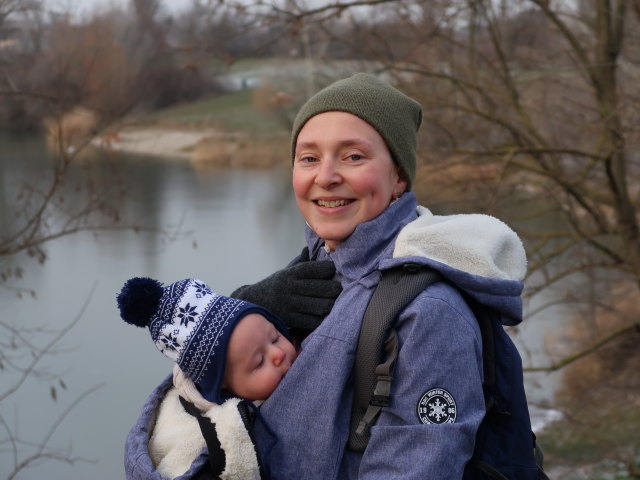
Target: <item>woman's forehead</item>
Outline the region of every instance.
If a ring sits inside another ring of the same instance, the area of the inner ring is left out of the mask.
[[[302,128],[296,140],[296,147],[317,145],[322,142],[329,141],[342,143],[348,146],[359,142],[380,143],[385,143],[382,137],[373,126],[357,116],[350,113],[338,111],[331,111],[322,113],[310,118]]]

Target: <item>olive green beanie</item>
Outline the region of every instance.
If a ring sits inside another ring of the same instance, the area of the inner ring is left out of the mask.
[[[294,121],[291,141],[292,159],[295,155],[295,150],[298,134],[307,121],[313,116],[330,111],[340,111],[353,114],[370,124],[383,138],[395,162],[408,180],[408,189],[410,189],[416,174],[416,133],[421,123],[422,111],[420,104],[387,83],[369,74],[359,73],[348,78],[335,82],[312,96],[301,108]]]

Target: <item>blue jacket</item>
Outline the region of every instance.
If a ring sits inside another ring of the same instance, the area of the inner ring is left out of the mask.
[[[461,479],[465,463],[472,455],[476,431],[485,413],[482,385],[482,341],[477,323],[458,290],[462,290],[501,314],[505,325],[515,325],[521,321],[522,306],[520,298],[526,266],[524,250],[518,236],[499,220],[483,215],[434,216],[428,210],[418,206],[413,193],[406,193],[375,219],[359,225],[351,236],[330,253],[325,252],[322,241],[308,228],[307,241],[313,260],[330,258],[336,265],[336,277],[342,284],[343,290],[329,316],[303,343],[300,355],[276,390],[260,409],[262,421],[256,423],[254,434],[261,459],[273,480],[382,479]],[[431,285],[402,312],[395,326],[400,347],[395,370],[391,404],[384,408],[371,432],[371,439],[363,455],[346,449],[353,393],[352,372],[360,325],[368,302],[380,278],[380,271],[407,262],[426,264],[439,271],[447,281]],[[128,478],[139,480],[160,479],[149,460],[146,443],[153,425],[152,418],[169,384],[165,382],[150,397],[137,424],[130,433],[125,454]],[[444,390],[444,404],[425,404],[425,399]],[[202,464],[203,458],[195,458],[193,467]],[[194,468],[180,478],[191,478]]]
[[[300,355],[277,389],[261,408],[261,414],[275,435],[275,439],[258,424],[255,431],[259,450],[264,461],[269,463],[272,478],[279,480],[378,479],[461,479],[465,464],[473,452],[475,434],[485,412],[482,384],[482,342],[477,322],[457,289],[443,282],[430,286],[403,311],[396,324],[400,348],[395,370],[391,405],[383,409],[363,455],[346,450],[353,391],[352,372],[360,325],[368,302],[380,278],[380,271],[410,261],[434,267],[451,283],[502,314],[504,323],[512,325],[520,322],[522,309],[520,297],[526,262],[521,242],[508,227],[494,218],[482,215],[433,216],[427,209],[417,209],[415,196],[409,192],[373,220],[359,225],[351,236],[329,254],[322,248],[323,242],[308,228],[307,239],[312,259],[333,259],[343,291],[323,323],[304,341]],[[422,423],[426,416],[418,414],[419,403],[427,393],[445,389],[452,400],[456,415],[453,423]]]

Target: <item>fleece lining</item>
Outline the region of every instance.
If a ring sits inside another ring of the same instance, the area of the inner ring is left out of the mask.
[[[526,273],[527,263],[525,251],[521,241],[515,232],[497,218],[481,214],[466,214],[443,216],[433,215],[427,208],[418,206],[417,210],[419,217],[404,227],[397,238],[393,255],[394,258],[415,256],[429,258],[459,270],[487,278],[522,281]]]

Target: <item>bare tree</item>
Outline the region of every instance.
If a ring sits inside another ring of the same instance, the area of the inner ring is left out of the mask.
[[[486,0],[441,0],[429,2],[408,0],[357,0],[306,4],[289,2],[285,12],[276,4],[272,9],[291,25],[324,25],[337,41],[352,48],[352,57],[369,59],[369,69],[386,74],[423,103],[425,116],[421,141],[422,161],[414,191],[428,204],[438,203],[441,191],[473,201],[473,208],[495,213],[513,223],[525,238],[530,264],[527,295],[558,293],[557,297],[541,308],[560,302],[570,304],[577,317],[575,324],[586,334],[573,344],[575,352],[539,370],[550,371],[589,360],[610,366],[617,357],[621,364],[634,365],[617,354],[638,359],[637,334],[639,327],[637,306],[620,307],[627,295],[640,295],[640,107],[637,85],[640,80],[640,27],[640,6],[636,0],[591,0],[584,2],[537,0],[494,1]],[[636,406],[640,400],[627,375],[620,378],[627,381],[624,400]],[[455,179],[439,190],[437,179]]]
[[[42,20],[38,2],[0,0],[0,29],[11,26],[9,38],[22,38],[21,33],[42,28],[34,38],[48,40],[30,49],[19,41],[18,48],[0,52],[0,104],[31,112],[32,123],[40,123],[45,117],[50,150],[48,154],[50,169],[7,182],[1,176],[0,271],[0,288],[20,296],[36,296],[36,291],[20,286],[24,263],[29,257],[42,264],[47,261],[47,245],[50,241],[81,232],[99,232],[103,230],[119,230],[159,232],[157,228],[122,221],[120,212],[126,193],[117,165],[110,158],[92,159],[89,145],[93,137],[101,133],[131,107],[130,91],[136,71],[116,37],[116,26],[104,19],[95,19],[85,25],[72,24],[63,16],[52,24],[30,23],[33,19]],[[87,459],[77,457],[70,448],[60,448],[54,440],[54,434],[80,402],[97,390],[98,385],[76,395],[50,423],[28,439],[13,415],[21,410],[16,399],[28,382],[38,381],[49,385],[51,402],[59,401],[59,392],[67,388],[62,374],[51,369],[46,360],[63,353],[60,348],[61,339],[80,321],[91,296],[91,292],[75,318],[60,329],[48,324],[34,325],[23,318],[1,318],[0,323],[0,406],[0,443],[3,455],[3,472],[12,480],[31,467],[49,461],[73,464]]]
[[[425,159],[431,161],[462,162],[476,174],[482,164],[502,181],[499,193],[513,195],[514,187],[522,187],[520,194],[528,200],[544,194],[550,208],[562,214],[564,229],[529,234],[530,274],[541,274],[542,282],[529,288],[531,293],[547,288],[577,272],[606,269],[640,287],[640,231],[637,205],[639,168],[638,153],[638,98],[635,88],[640,75],[640,65],[633,50],[640,42],[637,33],[637,19],[630,18],[631,1],[593,0],[581,12],[559,2],[527,0],[499,4],[484,0],[424,2],[380,0],[315,4],[314,9],[290,8],[285,17],[303,21],[331,20],[349,10],[385,8],[386,20],[374,24],[352,15],[351,23],[369,31],[368,42],[360,42],[359,52],[369,52],[379,71],[389,72],[425,105]],[[566,263],[556,261],[579,249],[581,257]],[[500,203],[494,191],[485,208],[494,208]],[[415,186],[418,193],[432,187],[426,179]],[[384,27],[398,35],[383,35]]]
[[[40,0],[0,0],[0,31],[3,27],[8,17],[23,14],[40,9]]]

